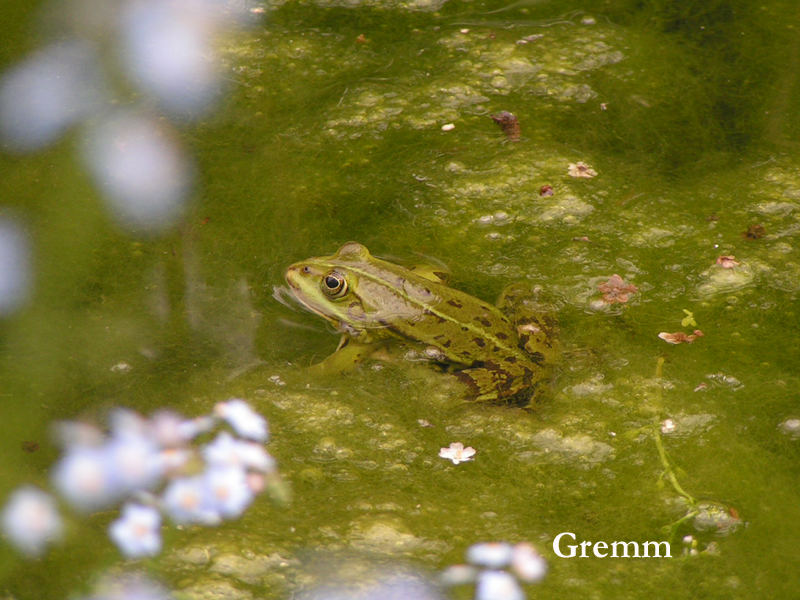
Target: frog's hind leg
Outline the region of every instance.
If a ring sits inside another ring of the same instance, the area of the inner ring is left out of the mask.
[[[498,368],[490,363],[485,366],[478,366],[460,370],[453,373],[458,379],[469,387],[471,399],[479,401],[494,401],[511,402],[515,404],[527,404],[530,395],[526,392],[530,390],[534,374],[531,370],[526,367],[515,373]]]
[[[556,309],[555,303],[544,300],[542,290],[520,283],[508,286],[501,295],[497,303],[499,308],[512,322],[518,334],[519,346],[533,356],[540,356],[546,364],[552,362],[559,352],[558,343],[558,325],[555,317]]]

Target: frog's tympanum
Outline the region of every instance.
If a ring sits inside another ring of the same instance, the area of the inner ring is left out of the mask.
[[[556,352],[554,341],[555,323],[551,317],[533,314],[536,304],[525,286],[512,286],[505,291],[496,307],[447,285],[447,273],[430,266],[404,267],[373,257],[361,243],[349,242],[331,256],[312,258],[294,264],[287,269],[286,279],[293,294],[306,308],[328,320],[342,335],[338,350],[316,367],[325,371],[342,371],[370,357],[392,340],[401,340],[416,350],[415,356],[444,365],[469,386],[471,395],[478,400],[524,401],[529,398],[538,383],[545,377]]]

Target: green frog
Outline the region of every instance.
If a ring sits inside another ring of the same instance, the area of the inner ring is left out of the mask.
[[[361,243],[349,242],[331,256],[312,258],[291,265],[286,272],[286,279],[292,293],[304,307],[328,320],[342,335],[336,352],[315,367],[323,372],[342,371],[374,355],[391,341],[400,339],[416,350],[413,356],[444,365],[469,387],[471,396],[478,400],[527,402],[540,381],[545,378],[557,351],[554,337],[556,326],[553,317],[535,314],[537,307],[528,288],[519,284],[504,290],[497,307],[449,286],[447,271],[426,265],[405,267],[374,257]]]

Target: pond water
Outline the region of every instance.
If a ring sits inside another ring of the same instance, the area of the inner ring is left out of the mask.
[[[181,223],[158,235],[138,235],[117,227],[77,156],[75,132],[37,154],[0,154],[0,216],[20,218],[30,235],[33,286],[25,305],[0,321],[1,493],[27,482],[44,485],[59,450],[49,434],[52,421],[80,418],[102,423],[111,406],[125,406],[146,414],[165,406],[191,416],[207,413],[220,399],[243,397],[271,422],[270,449],[292,494],[286,505],[259,499],[240,519],[215,528],[167,527],[162,555],[128,565],[105,535],[113,510],[70,521],[63,541],[44,558],[26,562],[5,544],[0,549],[0,589],[10,598],[64,597],[84,591],[102,572],[138,566],[185,598],[285,598],[327,582],[368,582],[402,572],[423,580],[462,560],[469,545],[482,541],[530,542],[546,557],[550,570],[541,583],[525,587],[529,597],[797,598],[800,530],[800,305],[800,14],[794,2],[544,1],[322,0],[267,4],[260,24],[223,40],[226,95],[210,118],[178,129],[198,177],[192,202]],[[407,263],[436,260],[450,268],[453,287],[492,301],[508,283],[523,281],[542,287],[557,303],[562,358],[544,394],[528,409],[469,402],[453,377],[421,364],[377,364],[337,376],[312,377],[304,368],[333,352],[338,338],[322,320],[288,302],[282,273],[291,262],[331,253],[347,240],[361,241],[376,255]],[[551,543],[560,532],[573,532],[578,541],[670,541],[672,558],[560,558]],[[0,63],[8,68],[42,41],[28,3],[9,2]],[[637,289],[624,302],[606,303],[599,287],[615,274]],[[456,466],[437,454],[454,441],[476,448],[474,460]],[[505,110],[516,114],[522,134],[513,141],[488,116]],[[671,344],[658,336],[682,331],[692,342]],[[595,177],[572,177],[577,163],[588,165]],[[473,597],[468,585],[452,592],[454,598]]]

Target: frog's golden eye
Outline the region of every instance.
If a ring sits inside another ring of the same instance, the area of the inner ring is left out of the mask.
[[[321,286],[324,293],[332,298],[340,298],[346,294],[348,290],[347,282],[343,275],[335,271],[332,271],[323,277]]]

